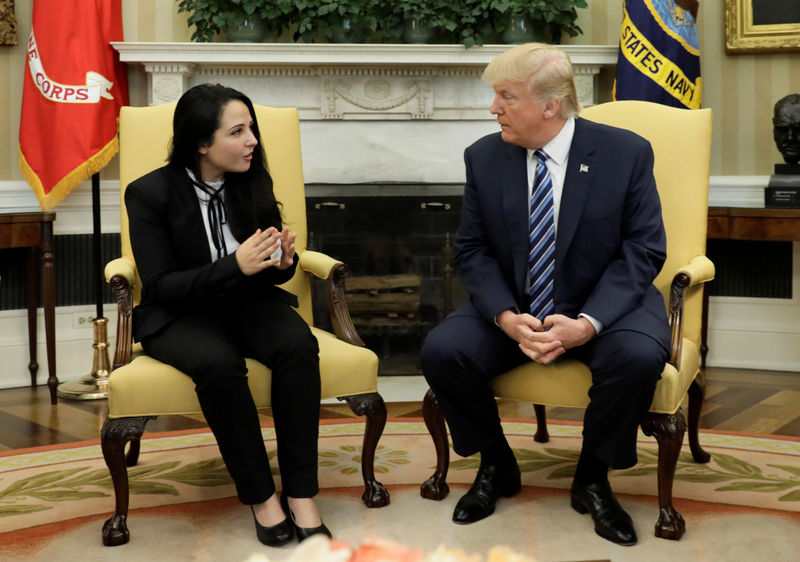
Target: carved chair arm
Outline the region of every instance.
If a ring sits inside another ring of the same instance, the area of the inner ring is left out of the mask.
[[[361,347],[365,345],[355,329],[347,306],[345,288],[345,278],[349,272],[348,266],[342,262],[321,253],[312,251],[305,251],[300,255],[299,266],[302,270],[312,274],[321,279],[327,279],[329,313],[335,334],[339,339]]]
[[[713,280],[715,275],[715,267],[712,261],[704,255],[694,257],[686,266],[679,269],[677,273],[685,273],[689,278],[689,286],[692,286]]]
[[[105,268],[105,279],[111,286],[117,296],[118,313],[117,330],[115,352],[111,371],[130,362],[132,347],[132,326],[131,317],[133,305],[133,290],[135,275],[135,264],[128,258],[122,257],[109,262]]]
[[[683,330],[684,293],[687,288],[713,280],[715,273],[715,266],[705,255],[695,257],[686,265],[678,269],[673,279],[671,287],[668,319],[671,329],[671,353],[669,361],[676,369],[680,369],[680,359],[682,350]]]
[[[300,256],[298,265],[302,270],[312,274],[321,279],[329,279],[336,266],[343,263],[325,254],[319,252],[307,250],[303,252]]]

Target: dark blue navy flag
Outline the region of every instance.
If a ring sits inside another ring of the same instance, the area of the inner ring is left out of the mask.
[[[700,107],[702,86],[700,73],[699,46],[696,23],[697,0],[625,0],[624,5],[616,77],[613,94],[614,100],[645,100],[682,108],[696,109]]]

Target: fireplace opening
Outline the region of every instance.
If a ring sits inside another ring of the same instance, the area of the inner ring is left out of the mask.
[[[427,333],[468,297],[457,279],[452,259],[452,244],[460,219],[462,184],[384,184],[310,184],[306,186],[309,248],[325,253],[347,264],[351,270],[346,282],[348,305],[355,327],[367,346],[378,354],[380,360],[379,375],[420,375],[419,349]],[[326,302],[324,281],[314,280],[314,321],[319,327],[330,330],[331,325]]]

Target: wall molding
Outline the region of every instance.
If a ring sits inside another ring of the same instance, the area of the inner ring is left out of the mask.
[[[462,45],[253,43],[247,44],[201,43],[112,42],[122,61],[130,65],[141,65],[147,75],[148,103],[152,105],[175,101],[192,84],[221,81],[249,93],[254,102],[269,105],[298,107],[301,121],[446,120],[495,122],[495,118],[487,111],[493,92],[479,79],[486,64],[508,49],[507,45],[484,45],[466,49]],[[575,72],[576,88],[581,104],[588,107],[597,102],[597,78],[602,68],[612,68],[617,62],[618,46],[614,45],[564,45],[560,47],[570,56]],[[368,99],[370,92],[384,94],[383,103]],[[408,91],[408,80],[417,80],[419,87]],[[382,85],[377,85],[374,77],[381,77]],[[395,105],[390,103],[399,99],[406,101]],[[475,130],[482,131],[480,124]]]
[[[709,181],[709,207],[730,207],[763,208],[765,204],[764,191],[768,184],[770,176],[710,176]]]
[[[800,315],[800,242],[793,245],[793,299],[770,299],[715,297],[710,298],[708,366],[767,369],[800,372],[800,325],[795,321]],[[91,367],[92,353],[92,330],[73,327],[74,314],[92,314],[94,306],[86,305],[78,307],[59,307],[56,312],[58,377],[63,381],[85,375]],[[9,366],[9,374],[0,383],[0,388],[28,385],[27,315],[25,310],[0,311],[0,334],[14,334],[0,338],[0,355]],[[709,201],[712,206],[763,207],[763,188],[767,185],[769,176],[711,176],[710,181]],[[69,194],[56,209],[57,219],[53,226],[56,234],[86,234],[91,232],[91,186],[86,181]],[[7,211],[24,211],[39,210],[37,199],[24,181],[0,181],[0,207]],[[103,180],[101,184],[101,208],[102,228],[105,233],[119,232],[119,180]],[[46,354],[44,348],[43,319],[39,318],[38,352],[40,365],[40,381],[46,380]],[[109,322],[108,334],[111,341],[115,335],[116,315],[113,305],[106,305]]]
[[[94,355],[93,344],[93,324],[85,320],[93,318],[96,313],[95,306],[89,304],[77,306],[56,307],[56,375],[61,383],[83,377],[91,372]],[[27,316],[27,310],[0,311],[0,355],[3,359],[3,376],[0,382],[0,388],[12,388],[30,385]],[[37,320],[37,361],[39,365],[36,382],[41,385],[47,384],[48,371],[43,312],[40,307]],[[109,320],[107,328],[109,348],[109,359],[113,360],[117,321],[116,308],[112,305],[105,305],[105,313]]]
[[[285,43],[204,43],[182,42],[112,42],[113,47],[118,51],[123,62],[174,64],[221,65],[296,66],[333,66],[342,67],[355,65],[442,66],[470,66],[483,68],[500,54],[508,49],[508,45],[487,45],[465,48],[461,45],[403,44]],[[605,45],[559,45],[561,49],[568,53],[574,65],[604,65],[617,64],[618,44]]]
[[[717,207],[745,207],[762,208],[764,204],[764,189],[768,184],[769,176],[711,176],[709,183],[709,205]],[[55,209],[57,219],[54,225],[55,234],[87,234],[92,232],[91,182],[87,180],[75,188]],[[41,210],[32,190],[26,182],[21,180],[0,180],[0,208],[7,212],[35,212]],[[119,206],[119,180],[113,179],[100,181],[101,225],[103,233],[120,233]]]
[[[708,357],[707,364],[711,366],[751,369],[761,369],[800,372],[800,323],[796,322],[800,314],[800,242],[793,242],[792,277],[792,299],[725,297],[709,297]]]
[[[54,224],[54,234],[59,235],[92,233],[92,204],[91,181],[87,180],[74,188],[54,210],[56,217]],[[0,208],[5,212],[41,212],[37,198],[28,184],[23,180],[0,181]],[[100,187],[101,230],[105,233],[120,233],[120,189],[119,179],[114,180],[101,180]]]

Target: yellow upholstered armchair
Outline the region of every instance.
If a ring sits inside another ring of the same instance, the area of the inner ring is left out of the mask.
[[[662,205],[662,212],[667,235],[667,260],[655,284],[664,296],[672,335],[671,355],[658,383],[650,410],[642,423],[644,433],[655,437],[658,443],[658,486],[660,513],[655,529],[655,536],[677,540],[684,534],[685,522],[672,503],[672,485],[686,424],[680,408],[687,393],[689,408],[688,422],[690,447],[695,462],[708,462],[710,457],[698,444],[698,421],[704,393],[700,369],[700,344],[703,283],[714,279],[714,265],[705,255],[711,134],[711,110],[682,110],[648,102],[621,101],[602,104],[586,109],[581,116],[594,121],[632,130],[650,141],[655,155],[654,173]],[[591,374],[585,365],[575,360],[563,359],[546,368],[531,361],[493,379],[492,386],[496,397],[535,404],[537,424],[536,442],[548,441],[544,406],[585,407],[589,404],[588,390],[591,384]],[[424,399],[424,419],[433,438],[437,454],[436,472],[422,485],[421,492],[425,498],[440,500],[449,493],[446,478],[449,461],[449,450],[444,419],[434,394],[429,390]]]
[[[104,523],[103,544],[110,546],[128,543],[127,517],[129,494],[127,467],[135,465],[138,458],[140,439],[147,421],[161,415],[200,414],[201,410],[191,379],[179,371],[144,354],[140,345],[132,343],[131,311],[139,300],[141,287],[130,243],[124,192],[130,181],[165,164],[172,131],[172,120],[175,104],[122,109],[120,117],[121,257],[106,265],[105,275],[118,297],[118,326],[113,368],[108,380],[108,415],[101,432],[102,451],[114,484],[116,504],[115,514]],[[282,287],[298,296],[300,314],[312,328],[320,347],[321,398],[346,400],[355,414],[367,416],[362,453],[362,472],[365,488],[362,498],[367,507],[380,507],[389,504],[389,494],[374,475],[374,455],[386,421],[386,406],[377,391],[378,357],[366,348],[353,327],[344,298],[345,265],[323,254],[306,250],[307,233],[298,113],[296,109],[283,109],[255,106],[276,197],[283,205],[284,220],[297,235],[295,244],[299,260],[296,275]],[[335,335],[313,327],[311,299],[311,275],[327,280],[330,313]],[[270,371],[262,364],[247,358],[248,380],[257,408],[270,407]]]

